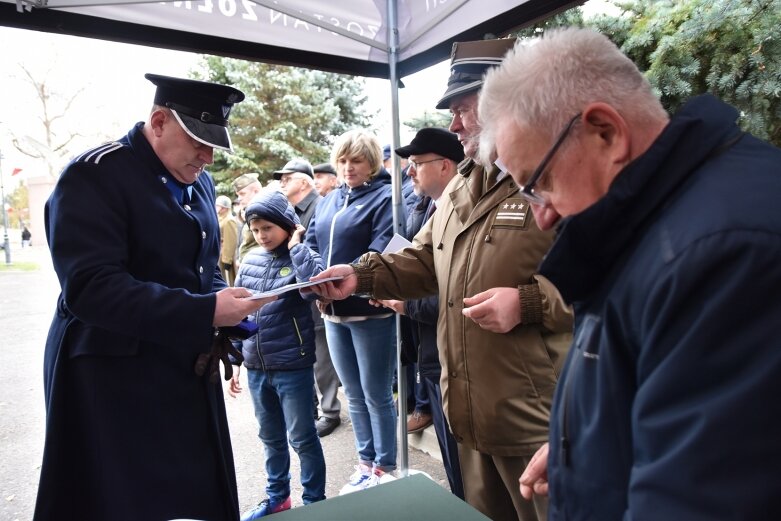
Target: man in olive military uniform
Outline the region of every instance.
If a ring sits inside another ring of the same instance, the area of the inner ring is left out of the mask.
[[[246,223],[243,217],[244,210],[256,195],[260,193],[262,189],[258,173],[247,173],[239,176],[233,181],[232,186],[238,198],[239,204],[239,208],[237,216],[241,223],[240,229],[238,249],[236,257],[236,271],[242,259],[251,249],[259,247],[252,233]]]
[[[514,39],[462,42],[454,44],[448,88],[436,108],[448,108],[453,116],[449,130],[457,134],[467,157],[437,203],[437,211],[415,237],[413,246],[391,255],[365,254],[356,264],[331,267],[317,277],[342,275],[346,278],[315,290],[327,298],[341,298],[354,292],[382,299],[410,299],[438,293],[440,305],[437,323],[437,344],[442,367],[441,386],[444,409],[457,443],[466,501],[492,519],[528,521],[546,520],[547,503],[543,497],[528,502],[520,494],[518,479],[537,449],[547,442],[550,410],[555,385],[571,339],[572,314],[553,285],[537,273],[537,266],[553,242],[553,231],[541,231],[514,181],[495,166],[477,164],[480,130],[477,108],[478,95],[487,68],[499,65],[505,53],[514,45]]]

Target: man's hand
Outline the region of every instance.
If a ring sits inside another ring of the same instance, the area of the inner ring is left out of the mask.
[[[368,302],[376,307],[384,307],[388,308],[392,310],[396,313],[400,315],[406,315],[405,310],[405,301],[398,300],[382,299],[370,299]]]
[[[523,497],[528,500],[532,499],[533,495],[548,496],[548,485],[547,464],[548,460],[549,444],[545,443],[534,455],[519,480],[520,486],[520,491]]]
[[[243,390],[240,384],[239,378],[240,374],[240,366],[236,366],[233,374],[230,380],[228,388],[228,393],[231,397],[236,398]]]
[[[311,278],[310,281],[315,281],[331,277],[342,276],[341,280],[331,281],[305,288],[304,291],[309,290],[322,297],[332,300],[342,300],[354,294],[357,287],[357,278],[354,270],[349,264],[342,264],[333,266]]]
[[[319,299],[315,301],[318,309],[322,314],[328,314],[328,307],[333,301],[329,299]]]
[[[253,313],[267,303],[276,300],[276,296],[253,300],[246,299],[252,294],[246,289],[237,287],[223,289],[216,294],[216,302],[213,320],[213,326],[217,327],[228,326],[233,326],[237,324],[248,315]]]
[[[461,312],[467,317],[473,320],[477,325],[483,329],[497,333],[507,333],[521,322],[521,308],[519,292],[517,288],[501,287],[490,289],[462,300],[467,307]]]

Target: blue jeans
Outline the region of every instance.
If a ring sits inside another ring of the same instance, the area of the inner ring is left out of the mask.
[[[360,462],[387,471],[395,469],[397,452],[396,435],[396,414],[392,391],[392,380],[396,362],[396,343],[395,316],[386,318],[342,323],[325,322],[327,339],[333,364],[342,383],[348,400],[350,418],[353,425],[356,447]]]
[[[303,487],[302,503],[307,504],[325,499],[325,486],[326,470],[324,456],[314,421],[314,405],[312,401],[312,390],[315,381],[312,367],[289,371],[267,371],[247,369],[248,384],[258,422],[260,426],[259,436],[265,447],[265,467],[268,479],[266,490],[269,499],[281,501],[290,496],[290,460],[288,442],[299,456],[301,471],[300,479]]]

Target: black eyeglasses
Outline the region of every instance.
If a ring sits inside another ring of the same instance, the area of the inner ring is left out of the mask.
[[[443,160],[446,158],[436,158],[431,160],[423,161],[418,161],[408,160],[409,165],[417,170],[420,165],[428,163],[435,161]]]
[[[535,186],[545,171],[545,169],[555,153],[561,145],[567,136],[577,120],[581,117],[582,113],[578,113],[572,118],[569,121],[558,137],[553,145],[543,158],[535,170],[534,170],[526,184],[520,188],[520,195],[531,202],[540,205],[544,205],[548,203],[546,199],[534,191]]]

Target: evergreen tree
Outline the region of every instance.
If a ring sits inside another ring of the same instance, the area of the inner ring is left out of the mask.
[[[673,113],[688,99],[696,95],[709,92],[740,110],[739,124],[744,130],[781,147],[781,0],[634,0],[612,2],[624,11],[618,16],[599,15],[586,23],[608,36],[643,70],[667,110]]]
[[[429,111],[426,110],[421,114],[403,122],[405,126],[416,132],[423,128],[439,127],[448,128],[452,119],[449,113],[441,110]]]
[[[202,79],[232,85],[244,92],[247,99],[234,106],[230,119],[230,131],[235,154],[218,154],[210,170],[216,182],[218,192],[233,196],[230,184],[239,175],[249,172],[259,172],[262,183],[272,178],[272,172],[279,169],[289,160],[295,157],[303,157],[313,164],[328,161],[332,143],[337,136],[352,127],[370,128],[372,121],[365,108],[366,98],[363,79],[349,76],[291,67],[209,56],[204,58]]]

